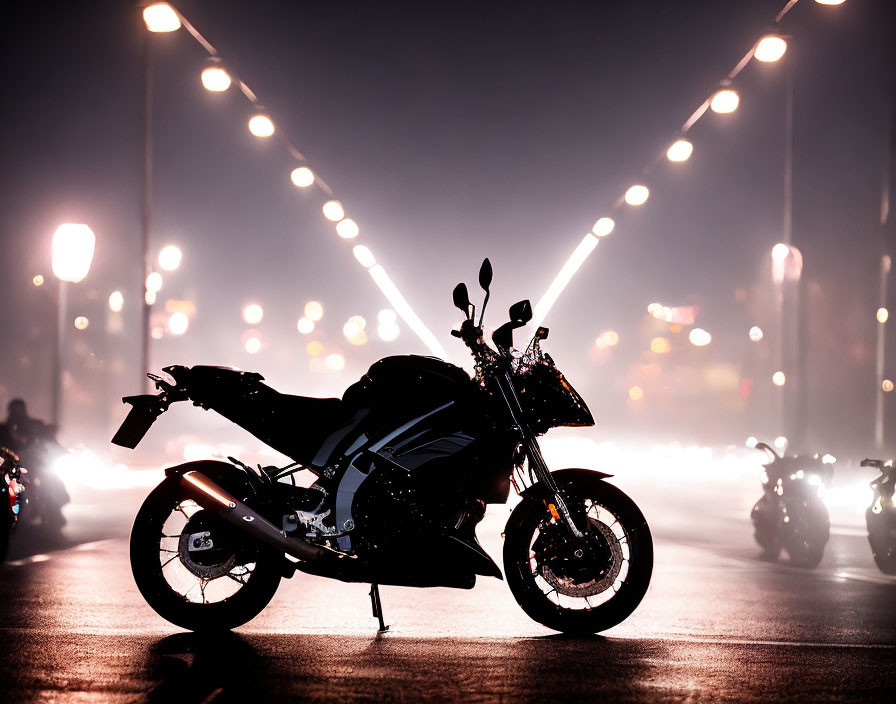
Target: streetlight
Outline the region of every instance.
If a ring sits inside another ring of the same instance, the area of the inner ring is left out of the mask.
[[[716,92],[712,97],[710,103],[710,108],[715,112],[721,114],[733,113],[737,108],[739,104],[739,95],[733,89],[723,89]]]
[[[67,283],[78,283],[86,277],[89,271],[95,248],[95,235],[87,225],[66,223],[59,226],[54,234],[52,241],[52,271],[59,281],[57,309],[57,342],[53,368],[53,381],[51,405],[51,416],[53,425],[59,427],[61,399],[61,382],[64,359],[64,345],[66,329]]]

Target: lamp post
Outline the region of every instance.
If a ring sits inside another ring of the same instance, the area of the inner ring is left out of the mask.
[[[95,248],[95,235],[87,225],[66,223],[59,226],[54,234],[52,242],[52,270],[59,282],[57,306],[57,337],[53,368],[51,411],[52,424],[59,426],[61,407],[61,392],[65,342],[67,306],[67,283],[78,283],[84,279],[89,271]]]

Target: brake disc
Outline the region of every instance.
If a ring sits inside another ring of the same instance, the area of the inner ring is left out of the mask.
[[[605,564],[593,564],[593,570],[584,570],[594,575],[589,579],[576,578],[563,573],[561,566],[556,564],[556,559],[544,562],[538,561],[538,569],[543,577],[558,593],[568,596],[581,598],[595,595],[603,592],[614,584],[621,571],[624,558],[622,549],[618,539],[609,527],[599,521],[589,518],[591,530],[598,530],[605,544],[605,549],[609,554],[609,558]],[[557,567],[556,571],[551,567],[552,562]],[[573,552],[574,559],[579,559],[577,555]]]
[[[205,511],[198,511],[189,520],[182,530],[178,547],[180,559],[183,565],[196,576],[211,580],[225,575],[232,571],[237,563],[236,553],[221,526],[215,526],[213,521],[209,521]]]

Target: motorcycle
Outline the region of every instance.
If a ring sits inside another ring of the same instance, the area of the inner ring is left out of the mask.
[[[506,503],[511,487],[521,496],[504,529],[503,563],[511,593],[529,617],[559,632],[595,633],[617,625],[632,613],[646,593],[653,566],[652,537],[636,503],[607,481],[608,474],[576,468],[549,471],[536,438],[554,426],[593,426],[590,410],[540,345],[549,332],[540,326],[524,353],[513,353],[513,331],[533,318],[529,300],[510,307],[510,320],[493,332],[494,349],[484,341],[482,324],[493,272],[486,258],[478,274],[485,296],[478,323],[464,283],[453,289],[454,304],[465,314],[460,329],[451,332],[468,347],[475,360],[475,376],[434,357],[407,355],[381,358],[337,400],[284,395],[262,383],[261,374],[211,366],[166,366],[171,381],[150,373],[160,393],[123,398],[132,408],[112,442],[133,448],[171,403],[187,400],[202,408],[213,409],[294,461],[283,467],[250,467],[238,460],[190,462],[166,469],[166,478],[147,498],[135,520],[130,543],[131,569],[142,596],[164,619],[190,630],[233,628],[250,620],[268,604],[282,579],[298,571],[345,581],[369,583],[373,615],[385,631],[379,584],[472,589],[478,575],[502,579],[501,570],[479,544],[475,530],[489,503]],[[295,474],[307,469],[316,477],[310,487],[297,486]]]
[[[783,548],[788,554],[793,565],[805,568],[814,568],[820,563],[830,532],[830,519],[828,509],[821,497],[833,475],[833,467],[814,457],[781,457],[767,443],[757,443],[755,449],[766,451],[772,461],[764,466],[761,479],[764,492],[751,511],[755,539],[762,549],[762,558],[769,560],[777,560]]]
[[[859,465],[863,467],[872,467],[882,474],[870,483],[875,494],[872,503],[866,511],[866,520],[869,541],[875,562],[881,571],[889,575],[896,575],[896,503],[894,503],[894,486],[896,486],[896,468],[892,459],[886,462],[875,459],[865,459]]]
[[[28,501],[25,497],[25,488],[20,480],[27,471],[20,463],[20,458],[13,452],[5,447],[0,447],[0,473],[3,477],[6,497],[4,502],[3,516],[0,520],[0,565],[5,561],[11,537],[17,524],[21,508]]]

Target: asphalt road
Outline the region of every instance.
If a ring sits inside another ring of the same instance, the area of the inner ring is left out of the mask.
[[[124,528],[142,496],[126,490],[86,499],[68,507],[67,545],[46,545],[20,536],[10,563],[0,569],[0,629],[3,655],[0,664],[0,701],[144,702],[307,701],[595,701],[895,701],[896,692],[896,580],[878,573],[859,524],[835,528],[822,565],[812,572],[758,560],[745,510],[755,495],[728,500],[730,487],[676,493],[619,481],[643,507],[653,529],[656,546],[655,576],[645,601],[628,621],[596,638],[558,636],[527,619],[502,581],[483,578],[473,590],[382,588],[388,633],[377,636],[365,585],[350,585],[304,575],[283,582],[273,602],[260,616],[230,636],[203,639],[170,626],[145,605],[130,577]],[[491,555],[500,556],[500,530],[508,509],[497,506],[478,531]]]

